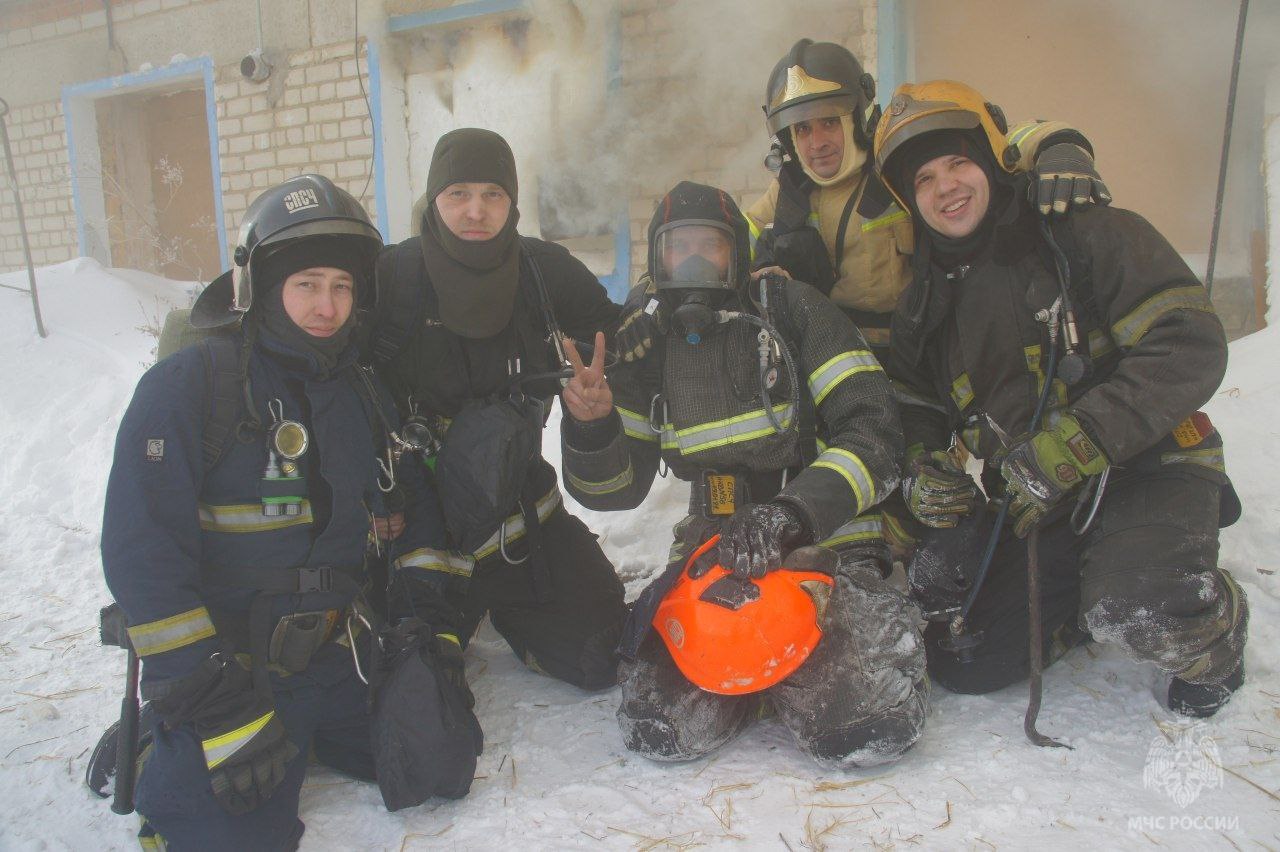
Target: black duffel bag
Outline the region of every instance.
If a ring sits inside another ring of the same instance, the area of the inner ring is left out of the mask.
[[[468,794],[483,745],[483,732],[470,706],[470,693],[451,680],[435,650],[442,640],[418,621],[414,626],[382,631],[380,641],[373,644],[374,662],[370,678],[371,698],[371,741],[378,785],[386,807],[390,812],[418,805],[434,795],[457,800]]]
[[[516,512],[523,484],[532,465],[540,456],[542,431],[545,418],[545,404],[539,399],[516,393],[503,398],[471,401],[452,419],[436,462],[435,476],[447,527],[455,547],[465,553],[477,551],[498,530],[505,519]]]

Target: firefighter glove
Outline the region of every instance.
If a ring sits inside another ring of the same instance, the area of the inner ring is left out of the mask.
[[[761,578],[768,572],[781,567],[784,556],[794,549],[811,542],[812,536],[798,512],[789,506],[780,503],[748,504],[735,513],[724,527],[718,547],[719,564],[741,579]]]
[[[1072,415],[1061,415],[1047,428],[1012,448],[1001,464],[1001,473],[1006,483],[1015,534],[1024,538],[1063,497],[1082,484],[1087,477],[1102,473],[1110,463],[1101,449],[1088,435]]]
[[[252,811],[271,797],[284,778],[288,765],[300,752],[289,740],[269,698],[258,695],[254,690],[250,673],[234,660],[218,654],[203,662],[197,670],[155,699],[155,708],[171,731],[189,723],[201,741],[214,797],[227,812],[237,815]]]
[[[650,278],[646,276],[632,290],[622,308],[619,329],[614,339],[622,361],[633,362],[641,360],[663,335],[668,331],[669,323],[666,309],[658,298],[656,290]]]
[[[926,452],[922,450],[908,465],[908,474],[902,482],[903,496],[912,515],[926,525],[934,529],[954,528],[961,518],[972,510],[978,494],[978,488],[972,477],[964,471],[949,453],[937,450]]]
[[[1033,169],[1034,180],[1031,184],[1035,202],[1041,215],[1063,215],[1071,208],[1093,203],[1104,205],[1111,201],[1111,195],[1096,169],[1091,155],[1079,145],[1064,142],[1049,146],[1037,156]]]

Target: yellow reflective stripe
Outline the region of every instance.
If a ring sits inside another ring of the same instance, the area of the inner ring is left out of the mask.
[[[455,634],[449,633],[436,633],[437,638],[443,639],[461,648],[461,643],[459,639]]]
[[[300,514],[291,516],[264,516],[261,503],[218,506],[202,503],[198,504],[199,523],[202,530],[214,532],[235,533],[249,533],[275,530],[312,523],[312,514],[310,501],[305,499],[300,502]]]
[[[463,577],[471,577],[474,566],[474,558],[445,550],[423,547],[411,551],[398,558],[395,563],[399,569],[418,569],[428,571],[436,571]]]
[[[857,513],[861,513],[865,509],[874,504],[875,490],[874,481],[865,465],[857,455],[842,448],[834,447],[823,451],[810,467],[831,469],[844,478],[854,493],[857,504]]]
[[[834,548],[840,545],[858,541],[879,540],[883,538],[882,522],[880,514],[860,516],[836,529],[830,537],[820,543],[821,546]]]
[[[504,526],[499,528],[483,545],[472,554],[477,561],[483,559],[499,550],[502,534],[505,528],[506,542],[512,542],[525,534],[525,525],[523,515],[519,513],[509,516],[506,520]],[[561,496],[558,488],[553,486],[552,490],[545,495],[536,502],[536,510],[539,521],[544,521],[561,503]]]
[[[753,219],[749,216],[745,216],[749,232],[749,260],[754,262],[756,254],[756,244],[762,232]]]
[[[757,410],[726,419],[677,430],[670,424],[665,425],[662,437],[662,449],[678,449],[682,455],[686,455],[751,440],[773,434],[775,430],[765,410]],[[773,406],[774,414],[784,429],[790,425],[794,412],[789,402]]]
[[[214,769],[241,748],[269,723],[274,716],[273,710],[243,726],[230,732],[206,740],[202,742],[207,765],[210,770]]]
[[[881,370],[883,369],[869,350],[850,350],[831,358],[811,373],[808,379],[809,390],[815,405],[820,405],[823,400],[844,379],[857,373]]]
[[[895,210],[874,219],[864,221],[861,226],[862,232],[867,232],[899,222],[909,219],[909,213],[902,210]]]
[[[621,490],[631,485],[634,480],[633,466],[629,458],[626,468],[619,474],[607,480],[600,482],[589,482],[566,471],[566,477],[576,490],[584,494],[600,495],[613,493]]]
[[[216,632],[206,607],[199,607],[164,619],[127,628],[132,645],[139,656],[147,656],[181,648],[213,636]]]
[[[1213,308],[1202,286],[1197,284],[1163,291],[1149,298],[1112,326],[1112,337],[1120,347],[1133,347],[1159,319],[1174,310],[1190,310],[1213,313]]]
[[[1017,146],[1038,129],[1040,126],[1040,122],[1028,122],[1016,126],[1009,133],[1006,139],[1009,145]]]
[[[1193,464],[1208,468],[1225,474],[1225,459],[1223,448],[1218,447],[1193,450],[1186,450],[1162,453],[1160,458],[1161,464]]]
[[[1087,338],[1090,357],[1097,358],[1114,351],[1116,347],[1110,337],[1102,330],[1096,329],[1089,332]]]
[[[615,405],[623,426],[624,432],[628,437],[648,441],[658,441],[658,435],[652,430],[648,417]]]
[[[951,388],[951,398],[961,412],[973,401],[974,395],[968,374],[965,372],[959,375],[952,383]]]

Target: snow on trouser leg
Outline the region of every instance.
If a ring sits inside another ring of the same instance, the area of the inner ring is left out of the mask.
[[[1081,620],[1096,641],[1116,644],[1138,660],[1152,662],[1167,673],[1193,684],[1220,684],[1239,668],[1247,635],[1248,607],[1244,592],[1228,574],[1217,566],[1219,484],[1178,470],[1154,474],[1139,474],[1115,484],[1108,493],[1095,535],[1082,557]]]
[[[704,691],[686,679],[657,635],[651,632],[642,644],[635,660],[623,660],[619,669],[623,697],[616,716],[627,748],[648,758],[660,761],[687,761],[708,754],[741,732],[756,716],[761,701],[757,695],[725,696]]]
[[[768,691],[779,716],[793,733],[799,746],[821,765],[833,768],[867,767],[894,761],[920,738],[928,708],[928,686],[921,616],[917,606],[882,579],[875,560],[854,567],[842,564],[834,592],[822,617],[823,638],[809,658],[794,674]]]

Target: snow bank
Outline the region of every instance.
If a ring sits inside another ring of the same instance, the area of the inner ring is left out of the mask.
[[[1162,790],[1143,786],[1149,752],[1180,724],[1151,697],[1156,673],[1102,647],[1075,650],[1048,672],[1040,730],[1070,742],[1074,751],[1035,749],[1021,735],[1025,687],[973,698],[935,690],[932,715],[921,743],[896,765],[863,772],[827,773],[799,754],[781,724],[767,719],[709,758],[682,765],[655,765],[624,751],[613,718],[619,693],[585,694],[524,670],[490,628],[484,628],[466,657],[487,741],[471,796],[461,802],[437,802],[394,815],[383,811],[377,789],[316,767],[303,790],[304,850],[549,848],[828,847],[1018,848],[1032,845],[1116,848],[1148,843],[1186,848],[1277,844],[1280,822],[1274,793],[1280,782],[1273,751],[1280,746],[1280,683],[1271,649],[1280,641],[1276,554],[1280,549],[1280,330],[1271,329],[1233,343],[1230,372],[1209,410],[1227,438],[1229,466],[1246,507],[1244,519],[1222,536],[1222,560],[1250,594],[1253,613],[1246,686],[1227,709],[1203,728],[1226,771],[1183,808]],[[156,342],[147,331],[170,305],[187,304],[190,286],[81,259],[39,271],[48,339],[37,338],[25,295],[0,288],[0,492],[6,496],[0,534],[0,760],[0,849],[131,848],[134,819],[116,817],[81,784],[89,748],[118,712],[124,654],[97,645],[96,612],[108,600],[97,555],[102,499],[118,420]],[[682,513],[685,489],[665,479],[637,512],[605,515],[582,511],[634,595],[666,556],[670,526]],[[0,283],[25,287],[25,275],[9,274]],[[545,444],[557,455],[554,430]]]

